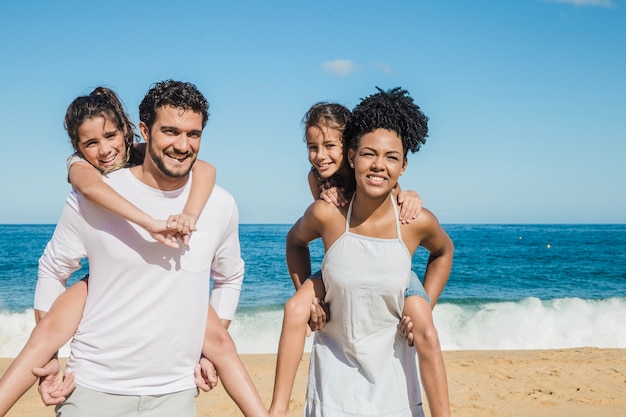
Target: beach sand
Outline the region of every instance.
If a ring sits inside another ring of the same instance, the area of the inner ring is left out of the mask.
[[[444,351],[448,375],[452,416],[461,417],[489,416],[510,417],[564,417],[626,417],[626,349],[577,348],[558,350],[522,351]],[[275,354],[242,355],[243,360],[263,399],[269,406],[274,376]],[[197,400],[198,417],[233,417],[242,415],[220,385],[209,393],[201,393]],[[42,406],[35,386],[8,412],[7,417],[36,417],[53,415],[53,409]],[[292,411],[294,417],[301,415],[305,392],[308,358],[307,354],[301,364],[292,396]],[[0,359],[0,373],[4,373],[11,359]]]

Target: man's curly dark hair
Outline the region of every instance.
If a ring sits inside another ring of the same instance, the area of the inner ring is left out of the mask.
[[[357,150],[362,136],[379,128],[387,129],[398,134],[402,141],[405,158],[409,150],[413,153],[418,151],[428,135],[428,119],[409,95],[408,91],[398,87],[385,91],[376,86],[378,93],[368,96],[357,105],[352,112],[352,121],[350,129],[350,148]]]
[[[170,106],[184,110],[189,110],[201,114],[203,118],[202,127],[205,128],[209,115],[209,105],[206,99],[193,83],[170,80],[166,80],[154,84],[146,94],[139,106],[139,114],[140,120],[146,124],[151,129],[156,117],[156,113],[158,109],[164,106]]]

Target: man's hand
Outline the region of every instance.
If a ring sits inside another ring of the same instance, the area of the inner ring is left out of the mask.
[[[194,372],[194,376],[197,387],[206,393],[218,385],[218,377],[216,369],[213,365],[206,357],[202,356],[200,360],[198,365],[196,365]]]
[[[57,358],[52,358],[43,368],[34,368],[32,371],[34,375],[40,378],[40,381],[38,389],[44,405],[56,405],[65,401],[67,397],[74,389],[76,385],[74,379],[74,375],[71,371],[64,374],[61,370],[59,362]]]
[[[321,330],[324,326],[330,319],[330,314],[328,310],[328,307],[325,302],[321,300],[317,297],[315,297],[311,306],[311,312],[307,330],[307,336],[310,336],[310,331],[314,331]]]
[[[400,329],[403,335],[407,341],[409,346],[414,346],[414,337],[412,331],[413,324],[409,316],[403,316],[400,322]]]

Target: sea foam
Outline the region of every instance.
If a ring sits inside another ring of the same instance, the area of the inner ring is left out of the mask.
[[[441,302],[435,308],[434,317],[443,350],[500,350],[523,349],[557,349],[577,347],[626,348],[626,297],[595,300],[587,300],[576,298],[563,298],[551,300],[541,300],[537,298],[527,298],[519,301],[478,303],[466,305]],[[269,311],[256,308],[239,310],[229,330],[240,353],[276,353],[282,324],[282,310],[275,308]],[[15,357],[27,340],[34,325],[33,310],[20,313],[0,313],[0,357]],[[60,352],[60,356],[66,357],[70,351],[67,344]],[[312,336],[306,340],[305,350],[310,351]]]

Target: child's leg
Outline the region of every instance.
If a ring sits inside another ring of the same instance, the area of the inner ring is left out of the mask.
[[[323,283],[321,279],[307,279],[292,297],[285,303],[283,323],[279,344],[272,402],[269,411],[270,416],[274,417],[291,415],[289,411],[289,404],[298,367],[303,355],[307,329],[307,325],[310,316],[312,303],[317,294],[323,300]]]
[[[81,280],[60,295],[53,305],[50,310],[36,326],[25,346],[8,368],[0,380],[0,416],[4,415],[15,403],[38,379],[32,372],[33,368],[43,367],[74,334],[82,317],[84,307],[87,294],[87,280]]]
[[[231,337],[212,307],[209,307],[204,343],[202,352],[214,365],[217,370],[225,390],[246,417],[257,416],[267,416],[267,411],[254,385],[237,352],[236,347]]]
[[[437,331],[434,325],[430,303],[424,297],[413,295],[405,298],[403,314],[408,315],[413,324],[412,330],[414,343],[418,355],[421,380],[425,391],[432,417],[447,417],[450,415],[447,376]]]

